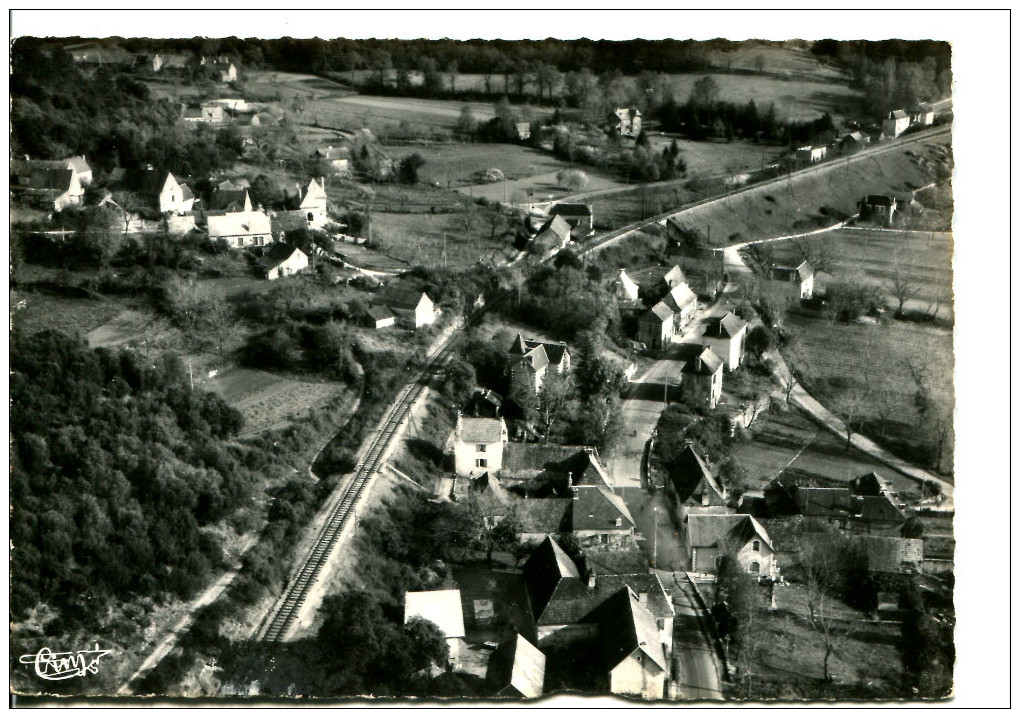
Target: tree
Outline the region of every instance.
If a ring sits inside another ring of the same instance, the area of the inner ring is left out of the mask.
[[[477,382],[477,377],[475,369],[468,361],[458,356],[452,356],[445,366],[445,378],[442,393],[458,405],[466,401],[475,389]]]
[[[455,129],[458,134],[464,138],[469,138],[475,134],[478,124],[477,120],[470,105],[465,105],[461,110]]]
[[[543,379],[542,386],[537,396],[537,406],[545,427],[547,436],[556,422],[569,408],[574,394],[573,382],[568,375],[549,370]]]
[[[758,359],[759,362],[763,361],[763,356],[765,352],[775,346],[775,335],[773,330],[762,325],[758,325],[751,329],[746,336],[744,344],[745,348]]]
[[[538,87],[540,96],[547,91],[549,101],[553,100],[553,92],[559,79],[559,73],[554,65],[541,61],[536,64],[534,69],[535,77],[535,81]]]
[[[507,222],[507,217],[503,214],[502,209],[498,203],[493,208],[485,212],[485,219],[489,224],[491,229],[490,234],[490,239],[495,240],[497,231],[501,226],[505,226]]]
[[[870,394],[863,386],[855,383],[837,394],[830,409],[835,414],[842,424],[846,437],[846,450],[850,448],[853,431],[867,410]]]
[[[807,360],[803,348],[799,342],[790,342],[783,350],[783,357],[787,365],[788,375],[782,383],[782,388],[785,398],[785,403],[789,404],[794,389],[800,381],[801,375],[801,371]]]
[[[402,159],[399,165],[399,175],[401,183],[411,185],[419,183],[419,169],[427,162],[420,154],[416,152]]]
[[[715,616],[720,620],[720,631],[727,640],[731,656],[736,655],[746,680],[746,694],[751,695],[754,663],[758,660],[765,646],[765,630],[762,617],[762,593],[756,582],[740,565],[733,550],[727,549],[727,553],[719,557],[719,565],[717,569]]]
[[[457,60],[451,60],[447,65],[445,70],[450,82],[450,90],[451,94],[456,93],[455,81],[459,71]]]
[[[562,186],[571,191],[580,191],[588,184],[589,180],[588,175],[583,171],[576,169],[568,169],[558,171],[556,176],[557,180],[557,184]]]
[[[456,214],[453,220],[456,225],[465,233],[470,234],[478,227],[480,220],[480,216],[473,206],[469,205]]]
[[[759,73],[764,73],[766,62],[764,57],[762,54],[758,54],[752,57],[751,64],[752,68]]]
[[[718,99],[720,91],[717,81],[711,76],[705,76],[696,81],[693,85],[689,101],[693,105],[698,107],[707,108],[712,107]]]

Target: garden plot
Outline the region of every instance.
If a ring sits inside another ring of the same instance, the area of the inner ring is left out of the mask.
[[[238,368],[204,381],[205,388],[218,394],[243,414],[246,420],[240,436],[249,436],[284,426],[292,421],[305,415],[312,409],[323,407],[347,391],[344,386],[333,382],[313,382],[288,379],[260,370],[245,368]]]

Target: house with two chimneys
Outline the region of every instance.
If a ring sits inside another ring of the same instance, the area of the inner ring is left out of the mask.
[[[637,109],[632,107],[630,108],[616,108],[609,114],[608,123],[610,130],[621,136],[625,136],[634,137],[638,136],[641,130],[641,112]]]
[[[654,573],[611,574],[581,573],[573,559],[550,536],[545,538],[525,564],[523,572],[536,624],[537,644],[539,648],[574,642],[588,643],[599,651],[591,660],[599,663],[598,686],[590,689],[650,699],[663,698],[671,651],[675,613],[670,595]]]
[[[508,430],[502,418],[470,418],[459,415],[453,436],[453,452],[455,472],[459,475],[473,475],[501,470],[503,463],[503,451],[509,440]]]
[[[519,332],[510,348],[508,358],[512,385],[524,377],[535,394],[541,390],[543,380],[549,369],[563,375],[571,370],[571,355],[565,343],[552,343],[526,339]]]

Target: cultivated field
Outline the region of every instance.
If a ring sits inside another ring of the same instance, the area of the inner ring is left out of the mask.
[[[929,166],[931,161],[941,158],[950,139],[947,134],[931,139],[937,145],[916,143],[853,162],[833,160],[828,168],[775,183],[716,202],[692,208],[677,219],[688,228],[696,228],[708,235],[713,246],[720,246],[807,231],[836,223],[836,218],[822,214],[823,207],[831,214],[851,215],[857,213],[857,204],[865,195],[911,191],[935,181]],[[698,185],[687,184],[692,189]]]
[[[261,370],[245,368],[236,368],[216,377],[204,380],[203,387],[218,394],[244,414],[245,422],[241,436],[249,436],[283,426],[315,409],[319,408],[349,392],[344,386],[334,382],[312,382],[284,378]]]
[[[898,304],[892,293],[894,279],[898,276],[918,290],[917,295],[905,302],[905,311],[924,311],[931,309],[934,297],[943,293],[939,316],[948,319],[952,314],[952,302],[949,296],[952,286],[952,237],[943,233],[901,232],[878,230],[843,229],[802,239],[776,242],[774,246],[776,258],[795,258],[802,253],[801,249],[818,249],[832,256],[835,265],[829,277],[876,284],[886,293],[889,306],[894,309]]]
[[[760,415],[751,428],[752,440],[734,446],[733,455],[746,472],[745,483],[748,489],[760,489],[786,467],[796,468],[830,479],[835,483],[840,484],[870,472],[876,472],[887,480],[897,491],[918,491],[918,483],[855,449],[846,450],[844,440],[819,426],[792,407],[785,412],[775,408]]]

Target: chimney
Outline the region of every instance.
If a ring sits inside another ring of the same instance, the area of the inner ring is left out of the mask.
[[[648,594],[646,592],[643,592],[639,593],[639,603],[643,605],[647,605],[648,598]]]
[[[588,590],[594,590],[596,585],[596,576],[593,571],[589,573],[588,580]]]
[[[297,183],[297,197],[299,201],[299,203],[302,199],[302,189],[300,183]]]
[[[572,474],[573,473],[568,471],[568,487],[573,487]]]

